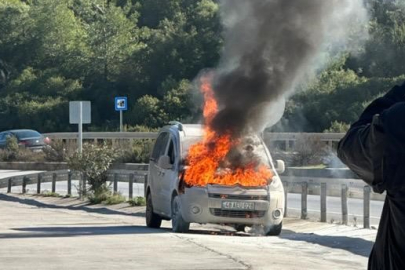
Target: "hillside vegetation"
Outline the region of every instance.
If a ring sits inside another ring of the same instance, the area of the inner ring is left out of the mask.
[[[118,114],[114,110],[114,96],[128,96],[130,110],[123,115],[130,130],[145,130],[158,127],[169,120],[194,121],[199,118],[199,98],[194,95],[192,81],[202,69],[215,67],[219,60],[222,47],[221,28],[218,3],[214,0],[0,0],[0,130],[15,128],[33,128],[42,132],[69,131],[77,128],[69,124],[68,102],[72,100],[90,100],[92,104],[92,124],[85,128],[92,130],[118,130]],[[285,117],[274,129],[280,131],[310,131],[315,132],[344,130],[359,114],[368,103],[394,85],[405,80],[405,7],[400,4],[386,4],[378,2],[372,4],[369,26],[370,38],[354,55],[347,53],[336,59],[330,59],[329,67],[288,101]]]

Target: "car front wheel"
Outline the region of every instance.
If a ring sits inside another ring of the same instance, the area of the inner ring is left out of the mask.
[[[246,225],[240,224],[236,224],[234,227],[236,231],[241,232],[245,232]]]
[[[280,235],[280,234],[282,230],[282,221],[281,223],[276,225],[266,226],[264,227],[266,235],[269,236],[276,236]]]
[[[174,232],[183,233],[187,232],[189,229],[189,227],[190,223],[185,222],[182,216],[181,211],[181,205],[180,198],[177,196],[173,198],[172,203],[172,229]]]

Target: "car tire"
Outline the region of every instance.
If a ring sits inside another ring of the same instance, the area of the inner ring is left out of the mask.
[[[147,227],[154,228],[160,228],[162,220],[162,218],[157,214],[153,212],[153,206],[151,194],[150,193],[147,195],[146,204],[146,215],[145,213],[146,219],[146,223]]]
[[[179,196],[175,196],[172,201],[172,228],[173,232],[182,233],[186,233],[189,229],[190,223],[185,222],[182,216],[181,211],[181,204]]]
[[[237,224],[235,225],[234,226],[235,230],[239,232],[245,232],[246,225],[242,224]]]
[[[266,226],[264,227],[265,233],[268,236],[276,236],[280,235],[280,234],[282,230],[282,222],[279,224],[270,226]]]

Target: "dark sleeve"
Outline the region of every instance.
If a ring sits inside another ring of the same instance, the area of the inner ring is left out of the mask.
[[[381,115],[387,110],[395,104],[403,100],[403,93],[405,90],[405,85],[400,86],[396,86],[392,89],[384,96],[373,101],[365,110],[361,115],[358,121],[353,124],[347,133],[338,145],[338,156],[348,167],[367,183],[372,186],[375,192],[382,193],[385,189],[383,182],[383,161],[387,140]]]
[[[385,143],[385,136],[382,127],[379,115],[377,114],[372,118],[370,123],[365,123],[361,125],[353,125],[338,145],[338,156],[342,161],[345,164],[362,179],[367,183],[373,187],[375,191],[380,192],[378,185],[383,182],[382,165]]]

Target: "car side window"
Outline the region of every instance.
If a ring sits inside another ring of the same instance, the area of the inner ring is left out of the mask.
[[[162,155],[165,153],[167,144],[169,138],[169,134],[166,132],[162,132],[158,137],[155,143],[155,145],[152,152],[151,159],[152,160],[157,161],[161,155]]]
[[[170,158],[170,164],[174,164],[175,160],[175,152],[173,139],[170,139],[170,142],[168,150],[168,155]]]

